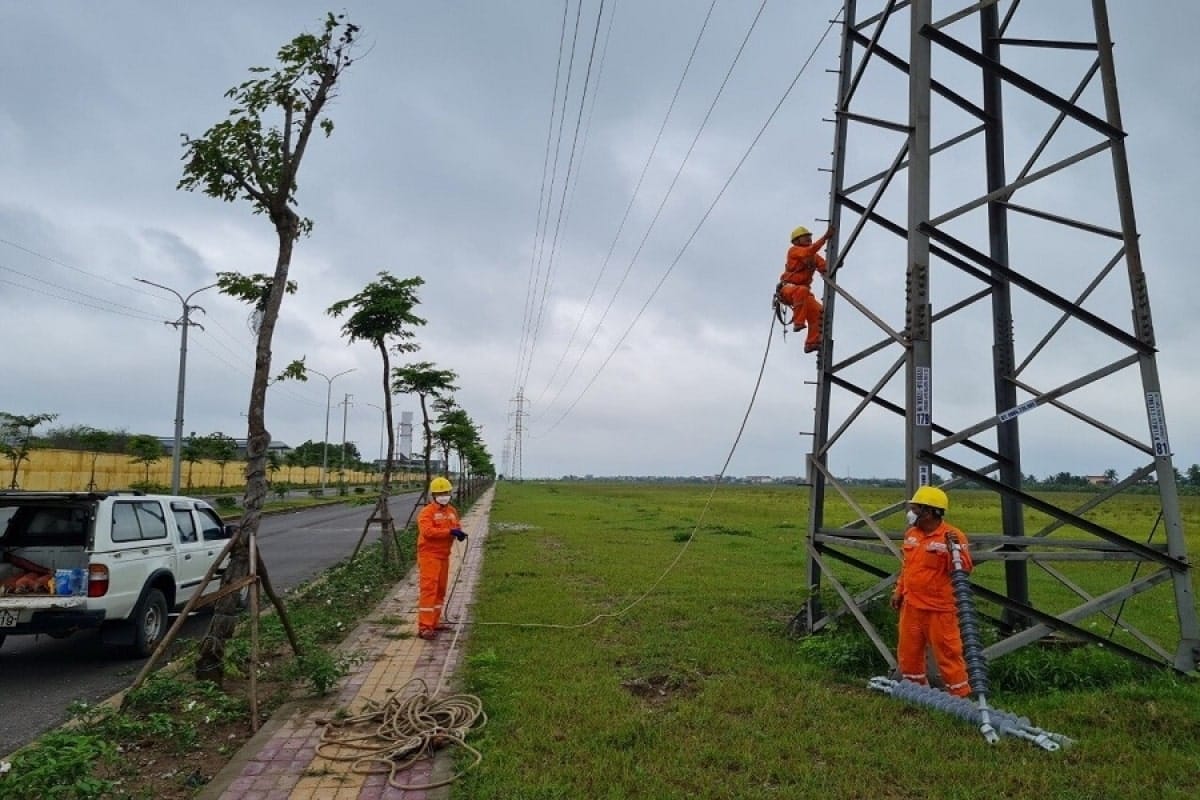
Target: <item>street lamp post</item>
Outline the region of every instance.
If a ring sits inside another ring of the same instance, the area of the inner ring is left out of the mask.
[[[204,329],[199,323],[192,322],[188,319],[192,310],[204,311],[202,307],[189,305],[190,299],[200,292],[216,287],[217,283],[205,286],[192,292],[185,297],[175,290],[148,280],[135,277],[135,280],[170,292],[180,300],[182,307],[182,315],[180,321],[163,323],[181,328],[181,339],[177,386],[176,410],[172,459],[172,494],[179,494],[180,486],[182,435],[184,415],[184,407],[188,329],[191,324]]]
[[[325,429],[323,441],[323,456],[320,480],[322,493],[324,493],[326,486],[329,427],[329,422],[330,416],[332,383],[336,378],[354,371],[355,367],[336,374],[330,377],[315,369],[306,367],[306,372],[310,372],[324,378],[327,382],[327,405],[325,419]]]

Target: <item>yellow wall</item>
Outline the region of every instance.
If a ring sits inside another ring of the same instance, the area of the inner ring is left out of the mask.
[[[32,450],[27,460],[21,462],[17,477],[18,488],[33,491],[72,491],[128,489],[132,484],[146,481],[146,466],[133,462],[129,456],[121,454],[98,454],[69,450]],[[203,487],[210,490],[222,486],[231,493],[241,492],[244,487],[244,461],[229,461],[223,471],[215,461],[202,461],[192,465],[185,461],[180,464],[181,492],[186,493],[190,487]],[[320,486],[320,467],[294,468],[283,466],[270,478],[274,482],[314,486]],[[168,487],[171,485],[172,458],[165,456],[149,468],[149,481]],[[377,481],[378,477],[370,473],[348,470],[344,479],[351,483],[362,484]],[[0,460],[0,488],[9,489],[12,479],[12,463],[7,460]],[[333,486],[343,477],[332,468],[327,475],[326,485]],[[94,486],[89,487],[95,457]]]

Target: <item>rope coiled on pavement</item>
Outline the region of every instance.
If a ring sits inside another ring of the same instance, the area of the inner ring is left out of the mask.
[[[363,712],[343,718],[327,720],[315,753],[332,761],[351,761],[351,772],[363,774],[388,773],[388,785],[398,789],[414,790],[435,788],[449,784],[481,762],[482,754],[464,741],[470,731],[481,729],[487,721],[480,698],[470,694],[431,695],[424,679],[413,678],[383,704],[369,700]],[[432,758],[434,751],[450,745],[459,745],[472,755],[473,761],[465,770],[442,780],[420,785],[399,783],[396,776],[424,758]]]

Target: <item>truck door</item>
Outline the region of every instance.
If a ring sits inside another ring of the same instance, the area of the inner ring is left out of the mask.
[[[171,501],[171,509],[178,532],[179,539],[176,575],[178,591],[176,600],[180,604],[185,603],[199,588],[208,568],[219,552],[223,542],[214,542],[205,539],[202,532],[203,524],[198,517],[193,501]]]
[[[106,562],[109,570],[109,591],[105,594],[109,618],[125,618],[131,613],[150,574],[157,569],[171,566],[175,542],[169,536],[164,506],[157,500],[144,499],[140,500],[119,500],[113,503],[109,545],[104,551],[97,549],[94,559]]]

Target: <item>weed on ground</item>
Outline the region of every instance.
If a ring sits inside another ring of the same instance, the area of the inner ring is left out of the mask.
[[[249,699],[251,652],[248,627],[243,624],[225,648],[226,675],[223,687],[193,680],[194,643],[169,667],[153,674],[143,685],[129,694],[122,708],[79,705],[72,709],[73,724],[49,734],[13,756],[0,777],[0,800],[186,800],[196,795],[252,735]],[[261,617],[256,681],[260,724],[286,701],[324,695],[356,664],[357,655],[336,649],[357,623],[369,615],[414,562],[416,538],[410,530],[400,535],[401,564],[385,566],[378,543],[363,548],[356,559],[336,565],[315,581],[285,596],[285,604],[303,654],[296,658],[279,618],[270,613]],[[381,618],[379,625],[396,621]]]

